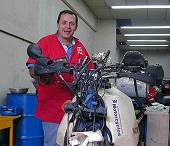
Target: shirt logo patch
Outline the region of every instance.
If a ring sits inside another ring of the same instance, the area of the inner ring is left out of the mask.
[[[83,55],[83,51],[81,47],[77,47],[77,51],[79,55],[80,54]]]

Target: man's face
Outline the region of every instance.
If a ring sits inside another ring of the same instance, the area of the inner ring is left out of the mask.
[[[76,17],[74,15],[68,14],[62,14],[60,18],[59,22],[57,26],[58,28],[58,32],[61,37],[65,39],[70,39],[73,35],[76,29]]]

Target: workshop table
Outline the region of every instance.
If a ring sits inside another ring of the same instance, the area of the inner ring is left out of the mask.
[[[0,130],[3,129],[10,128],[9,135],[9,146],[13,146],[13,124],[14,126],[13,122],[14,120],[21,117],[21,115],[13,116],[6,116],[0,115]]]

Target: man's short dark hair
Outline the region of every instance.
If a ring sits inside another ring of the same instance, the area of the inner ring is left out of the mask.
[[[78,24],[78,19],[77,14],[70,10],[64,10],[60,12],[58,16],[57,22],[58,24],[62,14],[70,14],[75,16],[76,20],[76,28]]]

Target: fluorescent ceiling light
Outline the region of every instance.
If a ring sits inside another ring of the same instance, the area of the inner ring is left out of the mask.
[[[170,36],[170,34],[124,34],[124,36]]]
[[[137,5],[129,6],[125,5],[127,6],[111,6],[112,9],[141,9],[145,8],[143,9],[152,8],[150,9],[157,8],[162,8],[166,9],[170,8],[170,5]]]
[[[137,47],[141,47],[139,46],[144,47],[166,47],[170,45],[130,45],[128,46]]]
[[[127,40],[127,42],[169,42],[166,40]]]
[[[163,29],[170,28],[170,26],[122,26],[121,29]]]

